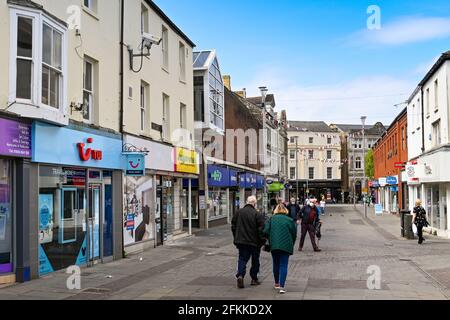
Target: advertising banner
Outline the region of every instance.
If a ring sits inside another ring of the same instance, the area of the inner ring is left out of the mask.
[[[10,120],[0,118],[0,155],[3,155],[17,157],[31,157],[31,147],[32,143],[31,138],[31,125],[25,124],[18,122]]]

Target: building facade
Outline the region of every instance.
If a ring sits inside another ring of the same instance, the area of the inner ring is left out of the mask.
[[[408,151],[409,161],[406,168],[409,191],[409,209],[412,210],[417,199],[421,199],[431,225],[430,230],[442,236],[449,237],[450,226],[447,209],[450,204],[450,172],[447,167],[450,160],[450,123],[449,104],[450,88],[447,80],[450,74],[450,51],[443,54],[420,83],[408,101]]]
[[[384,211],[390,213],[398,213],[402,210],[408,209],[409,205],[407,180],[405,170],[406,164],[408,160],[407,125],[407,109],[405,108],[396,118],[391,125],[373,147],[374,157],[374,181],[369,182],[369,187],[371,187],[376,197],[377,203],[382,205]]]
[[[151,1],[9,0],[0,3],[0,35],[4,42],[0,54],[0,65],[4,71],[0,76],[0,121],[9,131],[0,135],[0,282],[27,281],[73,265],[88,266],[123,258],[124,249],[128,252],[163,243],[182,231],[183,179],[198,178],[198,157],[193,148],[194,117],[193,110],[193,72],[191,62],[194,43]]]
[[[330,126],[333,130],[339,134],[342,147],[342,189],[344,202],[351,203],[361,201],[363,196],[363,185],[365,180],[367,188],[367,181],[364,170],[365,166],[365,159],[364,154],[370,149],[386,130],[385,126],[381,123],[376,123],[375,125],[365,126],[363,136],[363,129],[362,125],[332,124]]]
[[[311,195],[320,198],[324,197],[328,201],[340,201],[342,197],[341,180],[341,145],[339,135],[324,122],[314,122],[288,121],[288,133],[289,141],[288,146],[289,176],[291,187],[291,195],[304,199]]]
[[[199,178],[199,160],[194,148],[194,73],[192,64],[194,43],[151,1],[125,1],[124,42],[129,46],[122,49],[125,57],[123,111],[124,154],[141,153],[145,159],[145,174],[135,176],[124,173],[123,192],[123,229],[125,252],[130,253],[159,245],[183,235],[183,217],[187,217],[189,198],[188,184],[183,182]],[[162,40],[148,48],[144,47],[144,35],[150,35]],[[194,217],[197,203],[193,204]],[[144,56],[150,52],[150,57]]]

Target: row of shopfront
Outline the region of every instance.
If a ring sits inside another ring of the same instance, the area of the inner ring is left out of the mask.
[[[448,218],[448,206],[450,206],[450,174],[447,173],[445,160],[439,158],[450,154],[441,152],[438,157],[437,153],[429,155],[421,159],[407,163],[404,170],[400,172],[399,176],[392,176],[380,178],[369,183],[374,199],[383,211],[387,213],[398,213],[403,210],[412,211],[415,205],[416,200],[420,199],[425,210],[430,224],[429,230],[440,236],[446,237],[450,237],[450,222]]]
[[[85,266],[122,258],[124,249],[128,253],[140,247],[161,245],[182,230],[183,224],[181,205],[183,179],[198,179],[199,168],[197,155],[194,151],[153,142],[132,136],[124,136],[83,126],[72,125],[60,127],[38,122],[30,122],[1,116],[0,121],[0,277],[15,275],[16,281],[27,281],[73,265]]]
[[[204,178],[202,174],[199,179],[192,180],[192,212],[190,217],[187,211],[184,211],[184,226],[187,227],[191,217],[192,227],[197,228],[204,226],[210,227],[229,223],[236,210],[244,206],[247,198],[252,195],[256,195],[258,202],[258,207],[261,208],[264,204],[264,193],[265,179],[262,175],[255,172],[246,171],[240,168],[224,165],[208,164],[206,170],[206,184],[207,188],[200,188],[200,180]],[[183,183],[185,194],[188,189],[188,181],[185,179]],[[185,200],[182,208],[187,208],[187,200]]]
[[[235,211],[244,206],[247,198],[251,195],[257,196],[259,209],[268,203],[264,192],[266,186],[269,191],[278,192],[279,183],[266,184],[265,178],[260,172],[211,163],[207,165],[205,183],[199,183],[205,176],[200,174],[199,155],[194,151],[152,141],[129,135],[122,135],[71,123],[67,128],[44,123],[21,120],[4,116],[0,118],[0,282],[7,276],[15,276],[15,281],[21,282],[44,276],[73,265],[88,266],[123,258],[125,254],[160,245],[184,233],[186,227],[203,228],[229,223]]]

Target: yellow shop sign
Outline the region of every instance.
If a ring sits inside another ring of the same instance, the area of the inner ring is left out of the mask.
[[[175,148],[175,171],[177,172],[186,173],[199,174],[199,167],[197,159],[197,154],[195,151],[182,148]]]

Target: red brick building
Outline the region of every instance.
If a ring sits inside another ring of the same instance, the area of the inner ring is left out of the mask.
[[[408,208],[408,191],[407,182],[404,178],[404,166],[408,160],[407,132],[407,109],[405,108],[397,117],[386,132],[376,143],[373,148],[374,152],[374,158],[375,180],[372,184],[377,193],[377,203],[382,205],[385,212],[397,213],[401,210]]]

